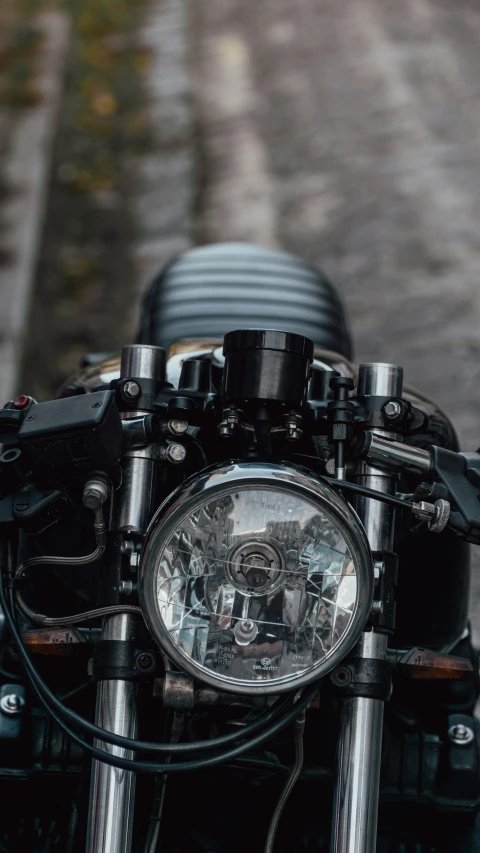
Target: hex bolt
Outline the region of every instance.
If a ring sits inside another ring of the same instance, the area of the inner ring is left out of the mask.
[[[374,573],[375,581],[379,581],[381,576],[385,574],[385,564],[383,561],[377,560],[374,563]]]
[[[93,510],[99,509],[106,501],[110,493],[110,489],[106,481],[100,478],[91,478],[85,485],[83,493],[83,503],[86,508]]]
[[[0,701],[0,707],[3,712],[10,715],[17,715],[21,713],[25,706],[25,700],[20,694],[11,693],[2,697]]]
[[[124,540],[121,544],[120,548],[120,552],[123,554],[130,554],[134,552],[135,550],[135,544],[133,541],[129,540]]]
[[[131,380],[127,380],[121,387],[121,393],[123,397],[129,400],[134,400],[140,396],[141,392],[141,388],[138,382]]]
[[[187,431],[188,427],[188,422],[176,419],[172,419],[168,421],[168,428],[171,434],[176,435],[182,435]]]
[[[132,553],[131,552],[129,561],[130,565],[130,570],[133,571],[139,566],[140,562],[140,554],[136,553]]]
[[[383,611],[383,602],[380,600],[374,600],[372,603],[371,611],[372,615],[377,616],[378,616],[382,615]]]
[[[187,453],[186,448],[182,445],[178,443],[173,443],[164,448],[164,458],[171,463],[178,464],[184,461],[186,457]]]
[[[401,415],[402,411],[402,407],[400,403],[394,400],[391,400],[384,405],[383,409],[385,416],[389,419],[396,419]]]
[[[457,745],[466,745],[472,742],[474,738],[474,732],[470,727],[463,724],[456,724],[449,729],[448,734],[451,741]]]

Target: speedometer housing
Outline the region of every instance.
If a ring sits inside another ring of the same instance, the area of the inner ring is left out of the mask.
[[[221,689],[243,694],[278,693],[299,687],[331,671],[351,650],[365,625],[370,612],[373,592],[372,557],[363,527],[350,505],[331,487],[303,467],[256,461],[226,463],[209,469],[185,482],[159,509],[148,530],[140,567],[140,600],[146,622],[155,640],[171,660],[193,677]]]

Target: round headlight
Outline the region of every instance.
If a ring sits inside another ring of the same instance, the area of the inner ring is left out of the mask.
[[[353,646],[365,625],[371,606],[373,586],[372,558],[365,533],[354,511],[333,489],[302,468],[270,463],[233,463],[212,468],[180,487],[156,514],[148,530],[140,569],[140,598],[145,618],[155,640],[173,661],[192,676],[219,688],[242,693],[276,693],[302,685],[333,669]]]

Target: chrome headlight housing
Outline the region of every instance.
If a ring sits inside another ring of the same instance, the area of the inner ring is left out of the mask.
[[[149,630],[168,657],[190,675],[220,689],[246,694],[277,693],[304,685],[334,668],[353,647],[366,623],[371,606],[373,590],[372,558],[365,533],[354,511],[335,490],[301,467],[273,463],[239,462],[212,467],[178,489],[159,510],[149,526],[140,565],[140,601]]]

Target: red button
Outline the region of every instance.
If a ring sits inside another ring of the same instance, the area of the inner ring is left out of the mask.
[[[17,409],[22,409],[29,405],[30,399],[28,396],[24,395],[18,395],[13,402],[13,406]]]

